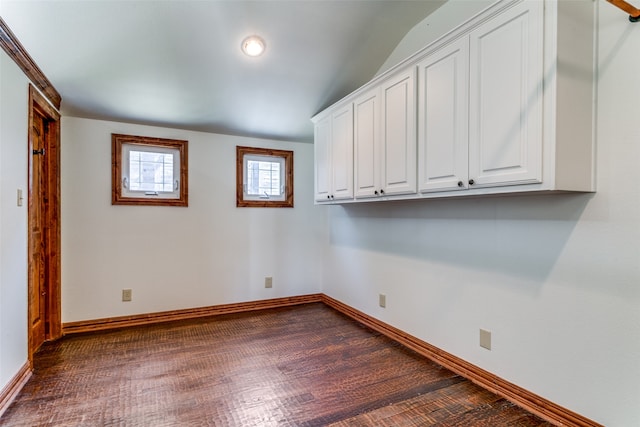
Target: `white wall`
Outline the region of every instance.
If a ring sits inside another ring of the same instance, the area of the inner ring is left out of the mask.
[[[0,49],[0,390],[4,387],[27,361],[27,176],[28,85],[29,81],[13,61]],[[25,203],[21,207],[17,206],[17,189],[23,189]]]
[[[267,146],[267,141],[64,117],[62,125],[63,322],[308,293],[320,290],[542,396],[608,426],[640,426],[640,196],[635,177],[640,158],[640,86],[634,83],[640,74],[640,24],[630,24],[623,13],[601,1],[599,50],[598,191],[595,195],[542,196],[445,200],[325,207],[312,207],[312,145],[276,143],[296,151],[296,208],[291,211],[234,208],[234,148],[236,144]],[[0,54],[0,387],[4,386],[27,359],[26,308],[26,207],[15,206],[16,188],[26,189],[27,80],[4,52]],[[110,206],[110,132],[181,138],[190,140],[190,208]],[[478,328],[492,330],[493,351],[478,347]],[[406,39],[386,68],[402,59],[400,50],[417,50],[425,43]],[[417,35],[441,24],[428,19],[414,29]],[[133,288],[133,302],[120,303],[120,289]],[[274,276],[274,289],[263,289],[263,276]],[[387,294],[387,309],[377,307],[378,293]],[[157,230],[166,223],[176,224],[159,237]],[[159,246],[168,239],[175,244],[165,253]],[[145,270],[134,269],[134,257],[139,257]],[[445,17],[448,3],[437,11]]]
[[[323,237],[326,233],[326,215],[323,208],[313,206],[313,145],[228,136],[94,120],[64,117],[62,123],[62,286],[63,322],[75,321],[307,294],[321,291],[321,263]],[[111,206],[111,133],[119,133],[189,140],[189,207]],[[235,208],[235,149],[236,145],[280,148],[294,151],[294,208]],[[121,302],[121,291],[124,287],[132,289],[133,302]],[[273,276],[273,289],[264,289],[265,276]]]
[[[436,40],[454,28],[462,24],[495,2],[497,0],[448,0],[445,4],[440,7],[427,18],[412,28],[396,47],[376,74],[377,75],[389,69],[418,51],[424,47],[429,43]]]
[[[636,180],[640,157],[640,85],[636,84],[640,71],[640,24],[630,24],[625,14],[602,1],[599,8],[600,30],[599,53],[597,188],[596,194],[419,201],[329,207],[329,235],[323,292],[567,408],[608,426],[640,426],[640,191]],[[492,351],[479,347],[479,327],[492,331]],[[387,295],[387,309],[377,307],[379,292]],[[435,25],[430,17],[418,26]],[[447,4],[436,12],[446,14]]]

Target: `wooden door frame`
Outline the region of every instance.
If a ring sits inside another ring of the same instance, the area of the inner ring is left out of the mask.
[[[32,242],[33,219],[31,213],[33,180],[33,132],[34,116],[36,112],[45,117],[47,130],[45,141],[45,176],[44,181],[45,187],[44,220],[45,242],[44,249],[45,271],[47,294],[45,306],[45,341],[53,340],[62,337],[61,308],[61,235],[60,212],[61,208],[60,197],[60,114],[33,85],[29,85],[28,150],[28,276],[28,293],[29,297],[28,320],[28,355],[30,363],[33,357],[31,324],[31,296],[35,289],[36,284],[32,283],[31,262],[33,253]]]

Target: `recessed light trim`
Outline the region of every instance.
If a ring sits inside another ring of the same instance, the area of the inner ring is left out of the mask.
[[[241,49],[247,56],[254,57],[260,56],[264,51],[266,47],[265,41],[260,37],[256,35],[252,35],[244,39],[241,45]]]

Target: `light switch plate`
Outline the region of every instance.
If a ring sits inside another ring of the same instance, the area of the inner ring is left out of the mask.
[[[379,294],[379,306],[383,308],[387,307],[386,306],[386,295],[384,294]]]

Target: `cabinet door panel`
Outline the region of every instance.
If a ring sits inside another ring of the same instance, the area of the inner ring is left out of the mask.
[[[416,171],[416,123],[415,68],[411,67],[410,69],[384,82],[382,86],[383,105],[382,122],[383,165],[384,187],[385,194],[404,194],[415,193],[417,180]]]
[[[543,2],[532,2],[521,3],[473,31],[470,36],[470,121],[469,176],[477,186],[504,185],[541,182],[542,170],[542,91],[543,87],[542,52],[542,21],[541,17]]]
[[[333,113],[331,131],[332,138],[331,149],[331,154],[333,170],[333,192],[332,194],[334,199],[345,199],[353,197],[353,117],[351,103],[347,106]]]
[[[468,64],[469,47],[468,36],[432,54],[419,64],[418,141],[418,183],[420,192],[441,191],[463,189],[467,188],[468,162]]]
[[[379,116],[380,102],[379,89],[374,89],[354,101],[354,145],[355,165],[354,169],[355,193],[356,198],[376,197],[381,187],[380,180],[380,147]]]
[[[326,201],[330,199],[332,182],[331,161],[331,116],[327,116],[315,125],[314,145],[315,163],[315,200],[320,201]]]

